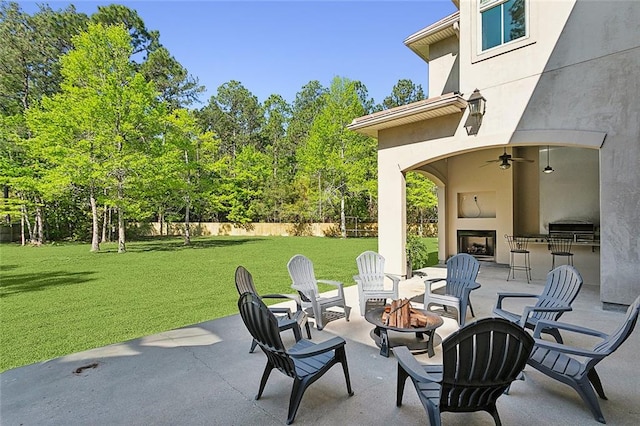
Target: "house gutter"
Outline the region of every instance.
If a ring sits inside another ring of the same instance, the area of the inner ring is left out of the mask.
[[[429,52],[430,45],[453,36],[459,39],[459,27],[460,13],[458,11],[415,33],[409,36],[404,41],[403,43],[428,63],[430,61]]]
[[[458,92],[454,92],[437,97],[428,99],[397,107],[354,119],[347,127],[350,130],[373,137],[377,137],[378,131],[384,129],[398,126],[451,114],[459,113],[467,107],[467,101]]]

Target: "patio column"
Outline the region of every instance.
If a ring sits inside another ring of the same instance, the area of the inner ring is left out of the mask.
[[[385,272],[402,275],[406,274],[406,255],[405,251],[406,235],[406,185],[405,176],[390,154],[385,160],[385,151],[378,151],[378,251],[385,259]]]
[[[437,186],[437,196],[438,202],[437,206],[438,216],[438,229],[437,233],[438,239],[438,257],[439,263],[445,263],[447,256],[447,247],[446,243],[447,239],[446,237],[447,223],[446,216],[447,218],[446,205],[446,192],[444,186]]]

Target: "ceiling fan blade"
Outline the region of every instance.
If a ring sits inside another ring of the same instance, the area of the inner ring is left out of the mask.
[[[512,156],[511,161],[522,162],[534,162],[534,160],[522,158],[513,157]]]

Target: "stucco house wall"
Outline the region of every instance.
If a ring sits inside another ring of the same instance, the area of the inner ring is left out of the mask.
[[[379,146],[379,250],[386,258],[390,272],[403,273],[405,263],[405,190],[403,172],[420,169],[439,185],[440,259],[444,260],[456,251],[456,231],[473,225],[474,229],[495,229],[499,241],[505,233],[544,233],[546,224],[556,215],[577,214],[574,208],[600,224],[600,249],[577,248],[576,264],[588,284],[599,285],[603,304],[626,305],[640,293],[640,140],[640,107],[637,101],[640,91],[640,1],[597,2],[587,0],[527,1],[529,37],[481,54],[476,44],[478,29],[477,0],[460,2],[459,21],[455,22],[456,32],[446,32],[446,37],[431,44],[423,57],[429,61],[430,98],[457,87],[466,99],[477,88],[487,100],[486,112],[475,134],[467,134],[468,107],[457,113],[410,123],[390,120],[388,125],[376,128]],[[494,193],[495,218],[459,218],[460,194]],[[489,159],[496,159],[506,147],[509,152],[534,161],[530,163],[517,163],[506,171],[494,166],[480,167]],[[556,162],[557,174],[541,174],[547,146]],[[534,247],[540,275],[549,269],[542,245]],[[508,250],[502,242],[497,245],[496,263],[508,263]],[[549,205],[563,189],[566,195],[550,210]],[[356,131],[366,130],[355,119],[352,125]]]
[[[640,107],[637,100],[640,93],[640,31],[640,3],[633,1],[605,2],[577,1],[546,65],[545,70],[529,100],[529,105],[518,124],[518,130],[541,129],[582,129],[606,133],[606,138],[599,152],[600,160],[599,193],[601,225],[600,270],[600,285],[601,299],[604,303],[629,304],[640,292],[640,161]]]

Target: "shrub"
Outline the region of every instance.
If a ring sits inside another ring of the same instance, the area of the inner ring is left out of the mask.
[[[413,270],[429,266],[429,253],[428,248],[424,240],[418,236],[410,233],[407,237],[406,246],[406,252],[408,260]]]

